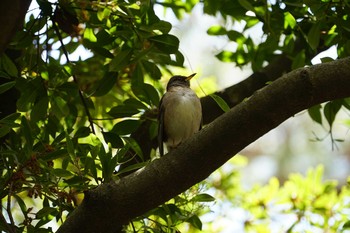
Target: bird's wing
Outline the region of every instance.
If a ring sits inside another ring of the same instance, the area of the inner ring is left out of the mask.
[[[162,105],[163,97],[160,101],[159,105],[158,118],[158,144],[159,148],[160,156],[163,156],[164,154],[163,142],[164,130],[164,107]]]

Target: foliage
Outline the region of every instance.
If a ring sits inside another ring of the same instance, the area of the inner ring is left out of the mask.
[[[156,4],[163,6],[180,18],[199,2],[194,0],[182,1],[117,0],[113,1],[78,1],[62,0],[52,3],[47,0],[38,0],[40,15],[29,13],[23,30],[17,32],[6,52],[0,56],[0,90],[1,98],[9,101],[16,100],[15,106],[2,106],[0,118],[0,163],[1,167],[0,190],[3,207],[0,218],[0,230],[10,232],[51,232],[52,222],[62,223],[82,200],[84,191],[113,179],[117,179],[147,164],[155,155],[154,140],[157,132],[156,109],[163,89],[160,80],[163,74],[171,75],[171,67],[183,67],[184,57],[178,50],[179,39],[170,33],[172,25],[158,17],[153,9]],[[218,25],[208,28],[208,34],[215,36],[225,36],[237,46],[235,51],[223,51],[216,55],[220,60],[242,66],[249,64],[256,72],[277,55],[283,53],[293,60],[293,68],[310,65],[311,58],[336,44],[339,58],[348,56],[350,51],[349,36],[349,1],[276,1],[272,2],[239,0],[234,4],[230,1],[205,0],[204,13],[212,15],[221,15],[227,21],[245,23],[242,31]],[[210,196],[195,189],[179,196],[135,220],[127,229],[136,228],[154,232],[177,231],[177,224],[187,222],[201,230],[202,224],[198,216],[203,202],[214,201]],[[255,200],[247,208],[251,209],[253,216],[260,218],[265,214],[261,211],[262,198],[267,198],[264,189],[280,192],[287,188],[288,182],[281,190],[274,180],[267,188],[256,188],[259,194],[248,197]],[[340,100],[325,104],[323,115],[331,128],[334,118],[341,106],[349,107],[349,100]],[[254,27],[261,27],[264,35],[258,44],[247,33]],[[341,201],[341,195],[334,193],[334,185],[330,186],[332,197],[319,182],[320,194],[328,194],[334,202]],[[321,108],[317,106],[309,110],[311,118],[322,124]],[[72,58],[83,48],[94,54],[88,58]],[[298,189],[308,183],[299,177],[290,183]],[[228,106],[218,97],[212,96],[224,110]],[[135,131],[142,135],[141,139],[134,136]],[[297,206],[289,211],[299,211],[299,201]],[[322,212],[323,216],[331,218],[328,212]],[[254,223],[247,221],[247,227]],[[305,217],[309,210],[300,217]]]
[[[341,232],[349,227],[349,215],[348,211],[350,206],[349,202],[350,188],[348,184],[339,188],[337,180],[323,180],[323,166],[320,165],[313,169],[309,169],[305,176],[297,173],[289,175],[289,179],[282,184],[274,177],[265,185],[256,184],[252,187],[246,188],[238,170],[244,169],[247,160],[244,156],[239,155],[231,160],[221,169],[215,172],[209,182],[212,186],[208,186],[209,190],[213,191],[215,197],[219,197],[224,202],[215,205],[223,205],[219,208],[225,209],[225,206],[229,206],[231,212],[237,212],[236,216],[232,216],[228,217],[229,224],[224,225],[225,221],[226,215],[220,215],[216,220],[203,224],[207,227],[203,232],[217,232],[224,231],[226,228],[235,229],[240,232]],[[189,232],[200,232],[194,229]]]

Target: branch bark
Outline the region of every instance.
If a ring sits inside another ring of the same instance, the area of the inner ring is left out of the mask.
[[[115,232],[116,228],[128,223],[132,219],[161,204],[204,179],[245,147],[293,115],[316,104],[336,99],[350,97],[350,57],[332,62],[318,65],[308,68],[303,68],[290,72],[269,85],[253,94],[249,99],[239,104],[228,112],[222,115],[178,148],[165,156],[152,162],[144,168],[115,182],[104,184],[93,190],[86,192],[84,200],[80,206],[75,210],[57,232],[61,233],[86,232]]]
[[[0,26],[1,24],[0,31],[0,54],[4,52],[8,44],[13,36],[16,32],[16,31],[20,29],[23,24],[24,18],[27,11],[32,0],[1,0],[0,9]]]

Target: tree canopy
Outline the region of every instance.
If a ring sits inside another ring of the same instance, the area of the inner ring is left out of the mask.
[[[236,1],[220,0],[130,1],[118,0],[104,1],[36,0],[39,9],[27,11],[31,0],[7,0],[0,3],[0,104],[0,147],[2,176],[0,182],[2,209],[0,217],[0,230],[8,232],[51,232],[58,227],[58,232],[179,232],[179,224],[186,222],[191,225],[187,232],[202,228],[200,217],[204,204],[215,199],[203,190],[199,183],[248,145],[293,115],[307,109],[311,118],[319,124],[326,124],[330,130],[340,108],[350,110],[350,38],[349,21],[350,3],[346,0]],[[254,73],[242,82],[202,98],[204,128],[177,149],[159,159],[157,153],[157,107],[164,89],[164,81],[184,66],[185,57],[179,50],[179,39],[171,33],[172,24],[158,16],[154,8],[160,6],[180,19],[197,5],[201,6],[204,14],[222,18],[224,23],[220,25],[208,25],[207,35],[225,38],[234,45],[234,50],[224,49],[216,54],[217,59],[241,67],[250,66]],[[285,231],[298,232],[305,218],[310,226],[336,232],[350,227],[347,214],[349,189],[346,185],[339,190],[335,182],[322,182],[322,167],[310,171],[305,178],[295,174],[283,185],[273,178],[268,185],[246,192],[240,187],[238,175],[234,173],[222,178],[222,185],[209,185],[225,193],[225,197],[241,202],[252,214],[252,220],[244,223],[245,229],[260,232],[269,232],[269,222],[254,224],[255,219],[266,220],[270,218],[269,205],[283,206],[283,213],[294,214],[291,218],[293,222]],[[322,64],[312,65],[311,58],[335,46],[338,59],[322,58]],[[253,41],[250,31],[260,29],[263,35],[260,41]],[[92,54],[88,57],[76,56],[78,52],[88,50]],[[321,217],[322,221],[314,220],[313,214]],[[234,25],[238,23],[244,26],[240,30]]]

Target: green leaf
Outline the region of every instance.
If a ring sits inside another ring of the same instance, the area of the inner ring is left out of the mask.
[[[159,102],[159,95],[157,91],[154,86],[144,83],[146,84],[133,85],[132,88],[133,93],[141,100],[147,103],[152,106],[158,106]]]
[[[289,27],[293,29],[294,29],[294,28],[296,25],[296,21],[293,15],[289,12],[284,12],[284,29],[287,29]]]
[[[48,97],[43,97],[35,104],[31,112],[30,116],[32,121],[37,122],[37,121],[46,119],[48,106],[49,102],[49,101]]]
[[[191,216],[188,220],[187,218],[187,222],[191,224],[194,227],[200,230],[202,230],[202,223],[198,216],[196,215]]]
[[[254,12],[254,8],[248,0],[238,0],[239,4],[247,10],[252,11]]]
[[[66,157],[64,156],[68,155],[68,153],[66,149],[59,149],[61,150],[57,150],[44,155],[45,156],[41,157],[42,159],[46,161],[50,161],[56,159]]]
[[[292,68],[293,70],[298,68],[303,67],[305,66],[305,62],[306,58],[305,50],[304,49],[300,51],[293,59]]]
[[[21,197],[15,194],[12,195],[14,196],[16,200],[18,205],[19,205],[21,210],[24,215],[27,215],[28,211],[25,203]]]
[[[30,152],[32,150],[33,144],[34,142],[31,128],[30,127],[29,123],[25,116],[22,116],[21,121],[21,126],[22,132],[24,136],[26,142],[26,146]]]
[[[342,105],[342,100],[337,100],[329,102],[324,106],[324,115],[330,127],[332,127],[333,124],[335,119],[336,115],[340,109]]]
[[[135,164],[134,164],[126,167],[119,171],[118,170],[118,175],[125,173],[127,173],[131,171],[134,171],[146,166],[149,162],[143,162]]]
[[[127,135],[132,133],[141,125],[141,121],[139,120],[126,120],[119,122],[115,125],[111,131],[111,132],[115,133],[118,135]]]
[[[179,45],[179,39],[176,37],[172,35],[168,34],[162,34],[164,35],[160,35],[154,36],[149,38],[149,40],[153,42],[155,46],[156,47],[163,52],[170,54],[174,54],[178,51]]]
[[[125,145],[124,144],[122,140],[119,136],[118,134],[111,132],[104,132],[102,133],[104,138],[104,139],[106,143],[110,143],[113,149],[114,148],[121,148]]]
[[[7,82],[1,85],[0,86],[0,94],[1,94],[12,88],[14,85],[15,87],[16,82],[14,81],[9,81],[11,82]]]
[[[57,117],[58,118],[62,118],[66,117],[69,113],[69,108],[67,103],[62,97],[58,96],[53,96],[51,99],[51,105],[52,111]]]
[[[83,138],[89,136],[89,135],[91,132],[90,127],[80,127],[77,131],[74,136],[74,138]]]
[[[343,229],[350,229],[350,221],[349,221],[345,222],[345,223],[342,228]]]
[[[65,169],[57,168],[54,169],[53,168],[51,172],[53,172],[51,173],[58,177],[70,177],[74,175],[69,171]]]
[[[225,112],[229,111],[230,109],[229,105],[226,103],[224,99],[223,99],[219,96],[215,94],[210,94],[210,96],[218,105],[221,109]]]
[[[109,64],[109,71],[118,71],[120,70],[130,63],[130,59],[132,54],[132,50],[130,49],[126,49],[122,51],[121,51],[113,58]]]
[[[161,20],[151,25],[151,29],[154,30],[158,30],[162,32],[164,34],[170,33],[168,32],[170,31],[172,27],[171,23],[170,23],[166,21]]]
[[[99,83],[99,84],[94,94],[94,96],[98,96],[97,97],[105,95],[113,88],[116,82],[118,74],[117,72],[106,72],[105,74]]]
[[[83,37],[84,39],[89,41],[92,42],[96,42],[97,40],[96,36],[95,36],[92,28],[87,27],[87,29],[86,27],[83,35]]]
[[[159,68],[158,67],[155,63],[147,61],[143,61],[142,63],[144,68],[145,68],[146,71],[153,80],[160,80],[160,79],[162,75]]]
[[[233,62],[235,59],[235,53],[234,53],[230,51],[223,51],[216,55],[216,56],[220,61],[225,62]]]
[[[0,70],[3,70],[8,76],[9,77],[17,77],[18,75],[18,71],[16,66],[8,56],[4,53],[2,53],[2,55],[0,57]]]
[[[125,105],[127,105],[136,109],[143,110],[149,109],[148,108],[145,104],[138,100],[133,98],[128,98],[130,99],[126,99],[123,103]]]
[[[36,214],[36,219],[40,219],[51,214],[52,213],[56,212],[57,211],[56,208],[50,207],[43,207],[43,208],[39,210]]]
[[[192,198],[191,201],[196,202],[211,202],[215,201],[215,198],[208,194],[202,193],[203,194],[199,194]]]
[[[18,124],[14,122],[22,115],[19,113],[13,113],[9,115],[0,120],[0,124],[4,124],[9,126],[12,127],[17,127],[21,125]]]
[[[211,26],[207,31],[208,35],[226,35],[227,33],[226,29],[220,25],[213,25],[215,26]]]
[[[142,160],[144,160],[143,155],[143,153],[140,146],[139,145],[136,141],[136,140],[130,137],[123,137],[123,138],[127,143],[135,152]]]
[[[75,151],[73,142],[67,132],[66,134],[66,143],[68,155],[70,156],[72,162],[75,161],[76,155],[75,156]]]
[[[320,40],[320,36],[321,32],[320,31],[321,27],[321,23],[317,21],[315,24],[314,23],[308,33],[307,38],[308,42],[310,46],[313,50],[316,50],[319,44]]]
[[[109,115],[115,118],[131,117],[132,116],[140,112],[140,111],[133,106],[127,105],[119,105],[109,109],[111,110],[107,112]]]
[[[308,109],[308,112],[310,116],[312,119],[313,120],[321,125],[322,125],[322,120],[321,109],[322,109],[321,105],[316,105]]]

